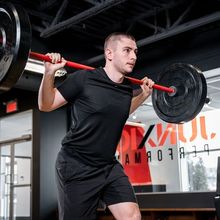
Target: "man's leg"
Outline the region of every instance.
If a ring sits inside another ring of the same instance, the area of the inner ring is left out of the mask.
[[[141,220],[141,214],[138,206],[137,203],[129,202],[122,202],[124,203],[120,203],[108,206],[109,209],[113,215],[116,219],[117,220]]]
[[[98,204],[100,191],[102,187],[102,183],[104,178],[103,173],[101,169],[95,169],[91,167],[82,164],[72,158],[69,158],[64,152],[60,152],[57,159],[56,166],[56,173],[58,192],[59,216],[59,220],[96,220],[96,211]]]
[[[117,163],[116,163],[110,171],[108,177],[107,177],[104,189],[102,198],[104,202],[105,202],[109,209],[117,220],[139,220],[141,219],[141,215],[139,209],[134,191],[132,186],[127,176],[124,172],[124,170],[121,164]]]

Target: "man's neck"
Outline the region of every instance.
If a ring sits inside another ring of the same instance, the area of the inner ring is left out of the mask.
[[[113,82],[118,83],[122,83],[124,79],[124,75],[110,66],[107,66],[107,64],[104,68],[105,71],[108,76]]]

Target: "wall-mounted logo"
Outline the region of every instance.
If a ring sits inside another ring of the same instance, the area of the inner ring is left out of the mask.
[[[162,123],[159,123],[153,126],[156,128],[156,140],[152,137],[150,137],[149,130],[152,131],[152,126],[149,127],[147,133],[146,131],[146,135],[150,138],[148,138],[146,143],[150,146],[153,147],[160,147],[164,146],[166,141],[169,141],[170,146],[171,145],[177,145],[177,141],[184,142],[182,143],[187,143],[195,141],[197,139],[209,140],[214,138],[217,134],[215,133],[208,134],[206,126],[205,116],[200,116],[202,117],[196,118],[190,122],[191,126],[191,135],[187,137],[186,137],[185,133],[189,134],[189,131],[185,132],[184,131],[184,124],[166,124],[166,128],[164,130]],[[140,145],[139,148],[140,148],[144,146],[143,142],[141,147]]]
[[[125,125],[120,141],[118,145],[116,155],[121,162],[125,169],[125,171],[128,175],[133,183],[138,182],[145,182],[151,183],[151,178],[149,166],[149,162],[157,161],[158,162],[162,162],[164,159],[172,161],[178,157],[181,159],[185,158],[185,155],[191,153],[195,157],[199,153],[209,153],[210,148],[208,143],[212,140],[216,138],[216,133],[208,130],[205,116],[200,116],[185,125],[186,124],[181,124],[159,123],[154,125],[150,125],[146,131],[142,126],[134,125]],[[204,143],[202,150],[200,145],[197,150],[197,147],[194,143],[199,142]]]

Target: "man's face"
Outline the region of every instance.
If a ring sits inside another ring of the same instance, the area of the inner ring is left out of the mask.
[[[111,49],[112,53],[111,56],[112,60],[112,64],[113,64],[115,69],[121,73],[124,74],[131,73],[135,65],[137,57],[137,47],[136,42],[129,38],[123,37],[121,37],[121,39],[114,42]]]

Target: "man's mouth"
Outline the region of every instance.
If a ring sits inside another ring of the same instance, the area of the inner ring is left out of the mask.
[[[133,63],[126,63],[129,65],[133,67],[134,67],[135,64]]]

